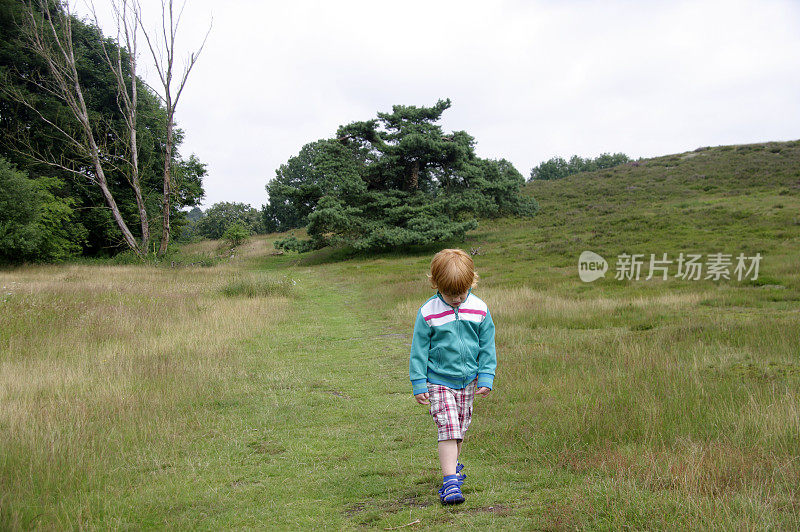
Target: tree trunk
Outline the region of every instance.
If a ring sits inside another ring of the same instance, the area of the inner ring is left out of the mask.
[[[110,0],[111,6],[116,16],[118,46],[115,59],[109,54],[105,42],[101,40],[101,45],[106,62],[116,79],[118,94],[117,105],[125,120],[129,143],[130,176],[126,176],[133,190],[139,216],[142,236],[139,248],[144,255],[148,252],[150,237],[149,221],[141,190],[140,175],[138,160],[137,120],[138,106],[137,68],[138,56],[137,34],[138,22],[141,17],[139,2],[134,0],[129,4],[129,0]],[[128,54],[127,68],[130,79],[130,95],[128,91],[124,71],[122,48],[123,38]],[[100,24],[92,3],[91,7],[95,24],[99,28]]]
[[[144,201],[142,195],[139,177],[137,127],[138,90],[137,89],[137,56],[135,32],[136,26],[134,25],[132,39],[125,15],[126,4],[123,2],[123,9],[122,20],[125,27],[126,40],[129,53],[129,64],[131,80],[131,96],[127,104],[127,110],[129,118],[129,126],[132,172],[132,186],[134,190],[137,207],[139,213],[142,236],[141,241],[141,250],[146,254],[148,249],[150,237],[149,222]],[[121,89],[124,90],[124,79],[121,74],[122,66],[120,61],[119,68]],[[135,17],[140,16],[135,11]]]
[[[98,176],[102,176],[102,180],[99,185],[107,205],[108,205],[117,224],[123,234],[123,237],[126,243],[138,256],[142,257],[146,252],[146,250],[142,251],[139,247],[135,239],[121,215],[118,207],[105,181],[105,177],[101,166],[96,163],[95,168]]]
[[[89,119],[89,115],[77,74],[75,58],[70,48],[70,65],[74,72],[74,89],[78,104],[78,110],[77,117],[83,126],[90,154],[94,163],[96,181],[101,190],[107,205],[111,209],[114,219],[122,233],[126,243],[140,258],[146,253],[146,249],[140,249],[135,239],[123,218],[108,186],[101,160],[100,151],[95,139]]]
[[[150,240],[149,221],[144,201],[142,196],[139,178],[138,157],[134,156],[132,160],[133,169],[132,184],[134,190],[135,198],[140,218],[142,235],[141,242],[141,248],[146,255]],[[136,138],[137,131],[135,125],[131,130],[131,145],[133,154],[138,154],[138,150]],[[134,91],[134,99],[137,94]]]
[[[75,80],[75,88],[82,112],[78,117],[84,127],[90,154],[92,158],[95,171],[96,181],[101,190],[107,205],[111,209],[114,219],[122,233],[124,239],[127,244],[137,255],[141,257],[146,253],[146,249],[140,249],[137,242],[120,213],[119,208],[108,186],[100,156],[100,151],[97,145],[89,122],[88,113],[84,99],[76,75]]]
[[[418,181],[420,168],[419,161],[414,161],[414,166],[413,164],[412,171],[410,181],[409,190],[413,191],[418,188]]]
[[[167,137],[165,149],[164,179],[163,187],[162,210],[163,220],[161,241],[159,251],[159,255],[163,256],[166,252],[170,237],[170,220],[171,198],[171,157],[172,147],[173,125],[172,117],[168,109],[168,118]]]

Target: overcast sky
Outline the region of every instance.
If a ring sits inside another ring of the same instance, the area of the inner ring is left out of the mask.
[[[604,152],[623,152],[634,158],[681,152],[699,147],[800,138],[800,1],[524,1],[406,0],[402,2],[337,0],[333,1],[187,0],[179,38],[185,52],[199,45],[213,16],[213,28],[177,109],[177,121],[187,134],[180,151],[185,158],[194,152],[208,167],[204,208],[221,201],[245,202],[257,207],[266,202],[265,183],[275,175],[275,170],[306,143],[334,135],[338,125],[374,118],[378,111],[391,111],[392,104],[429,105],[447,97],[453,101],[442,120],[444,131],[465,130],[476,138],[479,157],[509,159],[526,178],[533,166],[553,156],[596,156]],[[153,25],[161,9],[160,0],[140,0]],[[155,73],[142,52],[139,65],[147,80],[156,82]],[[105,34],[116,34],[109,18],[101,14]]]

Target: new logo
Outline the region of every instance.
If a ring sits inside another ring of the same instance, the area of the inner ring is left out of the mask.
[[[605,273],[608,269],[608,263],[603,257],[598,254],[591,251],[583,251],[579,257],[578,266],[578,272],[581,280],[585,282],[591,282],[601,277],[605,277]]]

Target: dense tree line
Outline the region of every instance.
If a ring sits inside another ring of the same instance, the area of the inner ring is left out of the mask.
[[[334,137],[309,143],[277,170],[276,177],[267,184],[269,200],[264,209],[265,230],[280,231],[305,226],[311,239],[304,241],[291,237],[275,243],[278,247],[301,251],[332,245],[348,245],[361,250],[395,248],[441,241],[464,236],[465,231],[477,227],[477,218],[505,215],[532,215],[538,207],[534,199],[519,194],[525,178],[507,161],[481,159],[474,154],[475,139],[463,130],[445,134],[437,123],[451,104],[450,99],[438,101],[433,107],[394,105],[391,113],[378,113],[378,119],[355,122],[340,127]]]
[[[181,236],[179,240],[184,242],[193,241],[204,238],[211,239],[223,239],[227,233],[233,230],[238,233],[244,232],[248,235],[267,233],[264,225],[263,208],[259,210],[245,203],[231,202],[217,202],[204,211],[197,206],[184,214],[186,221],[181,228]]]
[[[52,92],[44,82],[50,74],[46,60],[32,49],[29,36],[25,33],[26,5],[18,0],[0,0],[0,158],[0,203],[20,206],[15,213],[0,212],[0,240],[0,260],[11,262],[63,259],[76,254],[109,255],[128,247],[100,189],[92,185],[92,161],[68,137],[79,132],[64,100]],[[108,66],[107,56],[118,57],[123,67],[128,60],[127,50],[112,39],[106,38],[95,25],[72,17],[60,18],[51,15],[55,27],[68,19],[73,40],[78,78],[82,84],[85,103],[102,147],[106,181],[124,221],[137,238],[141,237],[140,213],[144,211],[153,229],[152,240],[160,238],[161,227],[168,114],[158,95],[136,76],[135,81],[138,110],[136,137],[138,145],[137,163],[142,198],[136,198],[130,179],[125,117],[120,114],[118,81]],[[199,203],[204,194],[202,183],[207,168],[193,155],[184,160],[178,150],[184,133],[176,128],[173,133],[172,170],[168,213],[178,234],[187,217],[182,209]],[[48,8],[60,17],[66,16],[61,3],[51,2]],[[47,22],[47,12],[35,12],[39,20]]]
[[[546,180],[557,179],[581,172],[586,172],[609,168],[629,162],[631,160],[623,153],[619,153],[611,154],[605,153],[595,158],[582,158],[574,154],[568,161],[560,157],[554,157],[540,164],[532,169],[530,175],[530,180]]]

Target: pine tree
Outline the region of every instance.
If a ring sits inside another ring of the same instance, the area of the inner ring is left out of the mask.
[[[432,107],[394,105],[391,113],[378,113],[378,119],[350,123],[339,128],[335,137],[308,144],[277,171],[277,177],[266,186],[270,197],[264,212],[271,229],[283,230],[306,225],[310,240],[302,241],[292,237],[276,242],[276,247],[301,251],[332,245],[347,245],[360,250],[388,249],[434,242],[463,237],[465,232],[476,227],[478,216],[532,215],[537,207],[535,200],[521,196],[518,191],[524,183],[524,177],[506,160],[483,160],[475,155],[473,137],[461,130],[446,135],[436,122],[451,104],[449,99],[439,101]]]

